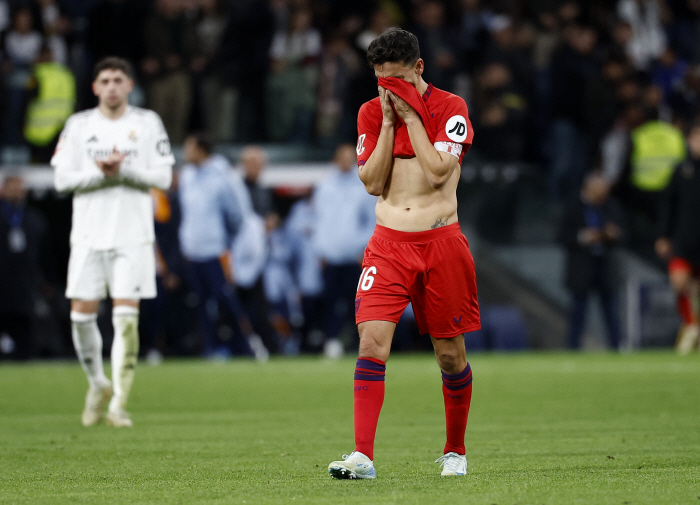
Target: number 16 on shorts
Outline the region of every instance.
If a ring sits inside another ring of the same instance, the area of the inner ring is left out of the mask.
[[[375,278],[377,274],[377,269],[374,265],[369,267],[365,267],[362,272],[358,284],[357,290],[368,291],[372,286],[374,282]]]

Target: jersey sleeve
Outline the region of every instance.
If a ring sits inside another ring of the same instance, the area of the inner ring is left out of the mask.
[[[160,118],[156,113],[152,112],[149,118],[148,137],[145,144],[146,154],[146,165],[142,170],[133,167],[129,169],[125,168],[121,171],[122,177],[127,182],[146,189],[152,187],[164,190],[169,189],[172,179],[172,167],[175,161],[166,131]]]
[[[381,121],[382,123],[381,110],[379,117],[373,110],[371,102],[367,102],[359,109],[357,126],[358,130],[358,138],[356,150],[358,166],[364,165],[371,155],[376,146],[381,129]]]
[[[72,116],[66,123],[60,135],[56,149],[50,163],[54,170],[54,185],[57,191],[66,192],[95,189],[107,184],[104,175],[93,162],[88,166],[81,166],[82,158],[80,139],[80,121],[76,116]]]
[[[459,158],[461,163],[461,156],[468,151],[472,144],[473,136],[473,131],[471,123],[469,119],[467,106],[464,100],[457,96],[451,95],[445,102],[443,111],[435,140],[435,144],[441,143],[441,150],[452,153],[455,151],[461,152]]]

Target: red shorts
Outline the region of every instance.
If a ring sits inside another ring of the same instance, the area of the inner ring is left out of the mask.
[[[672,257],[668,264],[668,270],[669,274],[676,272],[688,272],[691,276],[700,278],[700,267],[691,263],[687,260],[683,258],[679,257]]]
[[[459,224],[455,224],[423,232],[401,232],[377,225],[365,251],[362,274],[358,285],[355,304],[356,323],[375,320],[397,322],[410,300],[412,305],[420,333],[437,338],[449,338],[481,328],[474,263],[466,238],[462,235]]]

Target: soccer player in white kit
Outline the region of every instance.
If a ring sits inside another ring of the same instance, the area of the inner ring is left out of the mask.
[[[83,426],[98,424],[104,416],[105,406],[110,399],[106,417],[107,424],[117,427],[132,427],[132,422],[125,408],[133,380],[139,346],[138,323],[140,299],[156,297],[153,205],[149,188],[169,189],[174,161],[167,134],[159,116],[152,111],[129,106],[127,97],[133,88],[132,71],[128,61],[109,56],[96,64],[92,89],[98,100],[98,107],[75,114],[67,121],[51,163],[55,170],[55,187],[60,192],[74,192],[66,298],[71,299],[72,336],[79,360],[88,377],[89,385],[82,417]],[[96,322],[99,304],[108,294],[112,297],[114,337],[111,352],[113,385],[105,375],[102,357],[102,339]]]

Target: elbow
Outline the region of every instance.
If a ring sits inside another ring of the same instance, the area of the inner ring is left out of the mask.
[[[383,188],[378,185],[374,184],[365,184],[365,188],[368,193],[373,196],[381,196],[383,192]]]
[[[442,188],[448,182],[449,178],[449,173],[442,175],[433,175],[428,177],[428,181],[431,187],[437,190]]]
[[[56,191],[60,193],[66,192],[72,189],[69,185],[67,179],[59,175],[55,175],[54,180],[54,186]]]

